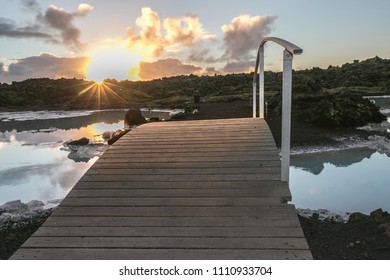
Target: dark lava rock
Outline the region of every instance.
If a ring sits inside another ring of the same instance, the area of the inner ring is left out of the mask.
[[[370,213],[370,217],[375,220],[375,222],[379,223],[383,223],[390,222],[390,214],[386,212],[383,212],[381,208],[375,210]]]
[[[358,94],[346,91],[346,92],[338,94],[329,93],[313,94],[298,94],[293,97],[292,117],[297,120],[303,123],[315,125],[321,127],[333,128],[348,127],[356,127],[365,125],[372,122],[377,123],[384,121],[387,118],[382,114],[377,106],[373,104],[367,99],[362,98],[362,96]],[[281,108],[281,95],[279,94],[271,98],[269,102],[269,110],[274,112],[280,115],[282,111]]]
[[[140,109],[130,108],[127,112],[125,116],[125,125],[129,126],[140,125],[146,123],[146,121],[144,117],[142,115]]]
[[[358,212],[353,212],[355,213],[350,214],[349,218],[348,223],[353,222],[364,220],[368,219],[368,216],[362,213]]]
[[[70,145],[88,145],[89,143],[89,139],[88,139],[84,137],[83,138],[73,141],[68,142],[67,144]]]
[[[372,219],[367,216],[363,219],[357,220],[353,222],[344,223],[340,223],[332,221],[320,220],[316,220],[299,216],[300,222],[314,259],[331,260],[329,259],[338,260],[371,259],[384,260],[389,260],[390,256],[390,238],[384,233],[385,225],[378,229],[378,224]],[[363,217],[361,213],[357,217]]]

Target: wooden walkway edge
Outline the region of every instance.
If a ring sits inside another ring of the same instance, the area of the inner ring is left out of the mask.
[[[138,127],[124,136],[106,151],[102,157],[92,166],[43,225],[14,254],[11,259],[225,259],[311,259],[312,255],[302,231],[294,206],[286,203],[291,197],[288,185],[280,181],[280,161],[277,148],[268,126],[264,120],[252,119],[233,119],[151,123]]]

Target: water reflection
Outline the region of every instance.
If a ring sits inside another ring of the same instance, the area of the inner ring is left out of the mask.
[[[336,211],[350,212],[357,211],[368,213],[373,210],[379,208],[390,211],[390,202],[388,198],[390,197],[390,159],[386,154],[382,154],[373,150],[363,149],[355,149],[351,150],[317,154],[313,155],[309,154],[299,156],[297,161],[297,156],[292,156],[292,166],[290,169],[290,188],[292,193],[293,203],[300,208],[306,208],[317,209],[321,208]]]
[[[109,110],[105,111],[97,111],[93,112],[89,115],[65,118],[51,119],[43,119],[33,120],[17,121],[13,120],[5,121],[0,121],[0,132],[12,131],[14,130],[17,132],[27,131],[44,132],[47,130],[49,130],[45,132],[52,132],[53,128],[64,130],[76,129],[90,125],[95,123],[116,124],[120,120],[124,120],[125,110]]]
[[[375,152],[375,150],[367,148],[361,148],[359,149],[351,149],[334,151],[318,153],[300,154],[291,156],[291,165],[296,168],[298,168],[316,175],[320,174],[324,169],[326,163],[331,164],[337,167],[346,167],[352,164],[360,162],[364,159],[369,159]]]
[[[92,116],[84,116],[76,118],[67,118],[52,120],[18,121],[0,122],[0,159],[0,205],[8,201],[19,199],[25,202],[35,199],[45,201],[54,199],[63,198],[80,178],[97,159],[96,155],[103,146],[97,144],[98,152],[94,146],[85,146],[80,153],[71,152],[63,146],[64,141],[85,137],[95,141],[101,141],[101,134],[105,131],[123,128],[123,111],[97,113]]]

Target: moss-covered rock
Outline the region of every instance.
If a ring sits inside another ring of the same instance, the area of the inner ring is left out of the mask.
[[[384,121],[386,117],[380,113],[379,108],[368,100],[361,97],[361,95],[354,93],[344,93],[340,94],[328,93],[321,93],[317,94],[302,94],[293,97],[292,108],[292,117],[302,122],[325,127],[353,127],[362,126],[371,122],[376,123]],[[271,109],[277,114],[281,114],[282,110],[281,101],[281,95],[279,94],[274,97],[269,103]]]

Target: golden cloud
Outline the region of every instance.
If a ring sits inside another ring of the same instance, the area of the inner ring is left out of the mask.
[[[141,15],[136,20],[137,29],[133,27],[127,27],[127,37],[130,48],[137,48],[147,52],[147,55],[153,57],[159,57],[165,51],[170,48],[180,46],[190,47],[197,41],[208,36],[204,30],[198,16],[189,14],[182,17],[168,17],[162,22],[159,14],[148,7],[144,7],[141,11]]]

